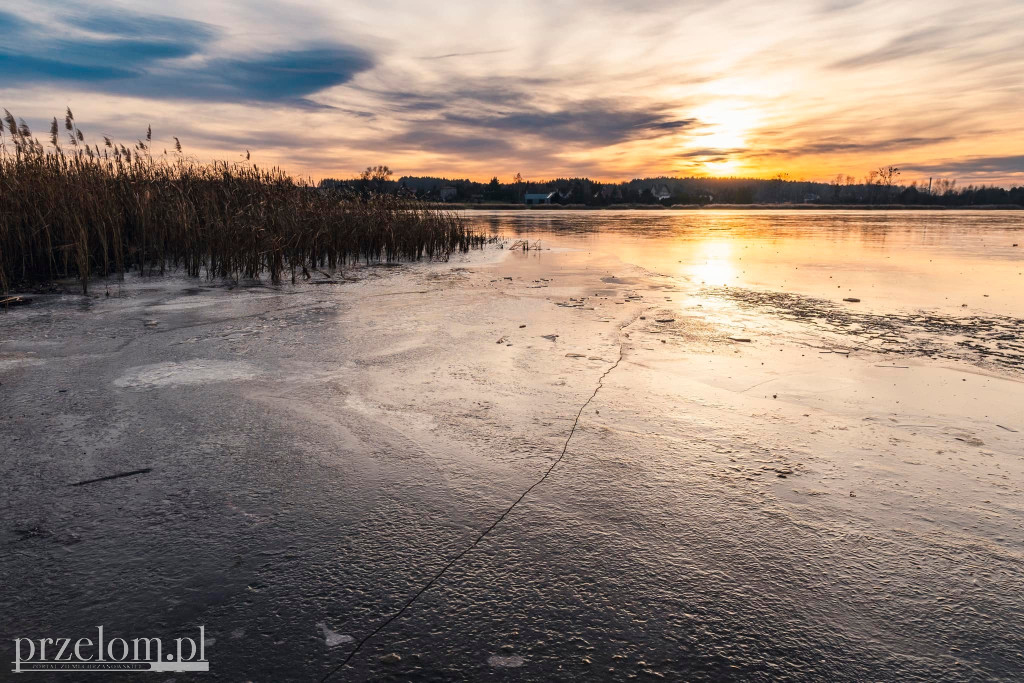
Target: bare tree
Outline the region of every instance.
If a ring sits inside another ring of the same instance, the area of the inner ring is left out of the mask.
[[[367,190],[378,194],[383,192],[393,176],[393,171],[385,165],[367,167],[365,171],[360,174],[360,179]]]
[[[900,174],[900,170],[893,166],[878,168],[877,175],[879,183],[884,189],[884,196],[887,201],[891,201],[894,186]]]

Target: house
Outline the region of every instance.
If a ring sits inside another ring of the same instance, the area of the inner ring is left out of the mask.
[[[456,188],[450,186],[442,187],[439,194],[441,201],[445,201],[445,202],[454,200],[457,196],[458,192]]]
[[[820,201],[820,195],[813,193],[806,193],[802,202],[807,203],[815,203]]]
[[[671,198],[671,192],[667,186],[668,185],[660,184],[662,185],[657,185],[652,188],[651,192],[654,198],[659,201],[667,200]]]
[[[551,204],[553,198],[558,194],[557,191],[546,193],[525,193],[525,204],[530,205]]]
[[[594,199],[602,199],[608,201],[614,200],[621,201],[623,198],[621,188],[609,186],[603,186],[599,192],[594,195]]]

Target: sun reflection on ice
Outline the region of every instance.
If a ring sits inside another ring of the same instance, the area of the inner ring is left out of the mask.
[[[720,286],[734,284],[738,277],[738,271],[733,260],[733,245],[730,241],[720,240],[712,240],[700,244],[692,265],[687,266],[685,274],[694,282],[709,286]]]

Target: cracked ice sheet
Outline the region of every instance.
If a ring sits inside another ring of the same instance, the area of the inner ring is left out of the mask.
[[[38,632],[104,624],[150,630],[205,622],[210,632],[246,634],[218,642],[218,667],[240,677],[284,679],[317,677],[339,661],[317,619],[359,638],[380,623],[486,526],[557,456],[576,413],[608,364],[564,357],[569,352],[614,359],[622,321],[647,314],[626,331],[625,358],[584,413],[562,464],[482,544],[359,653],[345,677],[487,677],[490,656],[523,658],[516,675],[526,680],[660,674],[671,679],[713,678],[723,671],[825,678],[888,677],[983,677],[1016,670],[1019,521],[1019,433],[983,431],[980,416],[932,396],[920,415],[901,415],[898,386],[879,404],[841,390],[895,370],[871,369],[877,359],[827,357],[812,367],[799,330],[758,318],[784,351],[759,340],[741,349],[724,338],[737,331],[693,309],[663,330],[653,323],[661,308],[689,301],[688,284],[632,267],[611,250],[569,240],[561,251],[506,255],[504,260],[404,267],[327,290],[301,286],[257,299],[233,289],[202,292],[225,305],[167,310],[155,332],[133,318],[154,316],[149,302],[174,301],[187,283],[168,278],[124,302],[101,300],[51,317],[39,367],[21,367],[0,377],[12,418],[3,425],[12,456],[3,463],[5,494],[14,506],[2,531],[18,551],[0,558],[17,602],[10,628]],[[254,367],[256,378],[128,392],[113,384],[130,369],[199,358]],[[151,465],[147,477],[67,490],[53,485]],[[16,323],[3,331],[25,348],[41,330]],[[67,578],[43,592],[34,579],[40,566]],[[1000,402],[1012,405],[1021,395],[1007,379]],[[743,389],[776,375],[782,388]],[[587,297],[588,306],[569,309],[555,303]],[[72,447],[85,439],[99,446],[87,455]],[[906,426],[936,416],[935,428]],[[981,384],[961,389],[981,400]],[[493,344],[507,334],[513,347]]]

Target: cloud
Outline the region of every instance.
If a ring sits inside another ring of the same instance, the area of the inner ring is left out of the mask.
[[[449,113],[443,117],[447,123],[472,128],[489,130],[505,134],[542,137],[555,141],[601,145],[611,145],[634,139],[658,137],[696,124],[695,119],[680,119],[658,112],[624,109],[605,101],[588,101],[568,105],[561,109],[551,110],[525,108],[515,111],[497,113],[465,114]]]
[[[856,69],[883,63],[894,60],[926,54],[948,45],[950,38],[948,29],[940,27],[933,27],[908,33],[892,40],[882,47],[865,52],[859,55],[834,62],[831,66],[837,69]]]
[[[489,159],[503,158],[517,151],[517,146],[511,141],[500,137],[490,136],[454,134],[437,125],[430,125],[425,127],[417,127],[405,133],[391,137],[384,143],[387,147],[397,151],[406,150],[415,150],[447,155],[453,155],[460,158]]]
[[[360,89],[366,93],[383,101],[383,106],[395,111],[425,112],[434,111],[457,111],[462,110],[478,112],[484,109],[492,110],[496,108],[522,108],[534,98],[531,92],[542,92],[557,86],[558,80],[549,78],[525,77],[512,79],[502,78],[472,79],[461,79],[457,87],[446,86],[426,92],[409,88],[387,89]]]
[[[900,166],[903,170],[914,172],[951,174],[955,175],[976,176],[992,175],[1004,177],[1008,175],[1024,175],[1024,155],[977,157],[924,164],[907,163]]]
[[[927,55],[940,62],[968,64],[979,60],[981,64],[987,63],[990,56],[1002,52],[1009,55],[1016,51],[1009,45],[1005,45],[998,39],[1003,23],[1014,20],[1008,17],[992,16],[981,20],[948,15],[942,24],[921,28],[905,33],[874,49],[831,63],[830,68],[844,70],[856,70]]]
[[[115,66],[97,66],[83,65],[32,56],[6,53],[0,47],[0,77],[6,85],[46,81],[100,82],[139,76],[141,72],[129,70]]]
[[[22,30],[30,24],[18,16],[11,13],[0,10],[0,31],[6,34],[16,30]]]
[[[506,53],[511,51],[511,49],[496,49],[492,50],[488,50],[461,52],[456,52],[432,56],[423,57],[424,60],[439,60],[459,57],[485,55]]]
[[[215,39],[221,33],[215,26],[197,21],[157,15],[143,15],[119,9],[115,12],[94,11],[74,17],[74,27],[95,33],[117,36],[130,36],[136,38],[165,39],[169,36],[174,36],[179,40],[199,43]]]
[[[306,98],[316,93],[351,80],[354,75],[371,67],[373,63],[370,57],[359,49],[340,47],[326,47],[258,55],[247,59],[225,58],[208,60],[198,67],[184,67],[153,70],[149,79],[136,83],[116,83],[112,89],[127,94],[194,100],[228,102],[288,102],[316,106]]]
[[[42,26],[8,13],[0,13],[0,75],[6,84],[62,83],[99,92],[151,98],[219,102],[272,102],[321,107],[307,98],[321,91],[350,81],[355,75],[374,66],[373,58],[361,49],[343,45],[329,45],[236,57],[206,57],[202,50],[221,33],[206,23],[153,15],[96,13],[75,19],[74,28],[90,30],[93,34],[54,38]]]
[[[769,156],[782,155],[787,156],[810,155],[822,155],[861,152],[877,152],[939,144],[955,140],[954,136],[938,136],[930,137],[909,136],[874,140],[867,138],[862,141],[854,141],[844,138],[828,138],[813,142],[795,145],[787,148],[777,148],[751,152],[748,156]]]
[[[678,154],[677,156],[683,158],[723,158],[733,154],[741,153],[745,150],[739,149],[726,149],[707,148],[692,150]]]
[[[6,65],[4,75],[9,82],[21,82],[45,78],[72,80],[119,78],[142,74],[145,67],[161,60],[178,59],[197,54],[204,43],[217,35],[213,27],[199,22],[155,16],[150,17],[125,12],[118,16],[95,14],[77,18],[73,25],[57,31],[9,13],[0,12],[0,57]],[[53,37],[69,33],[74,37]]]

